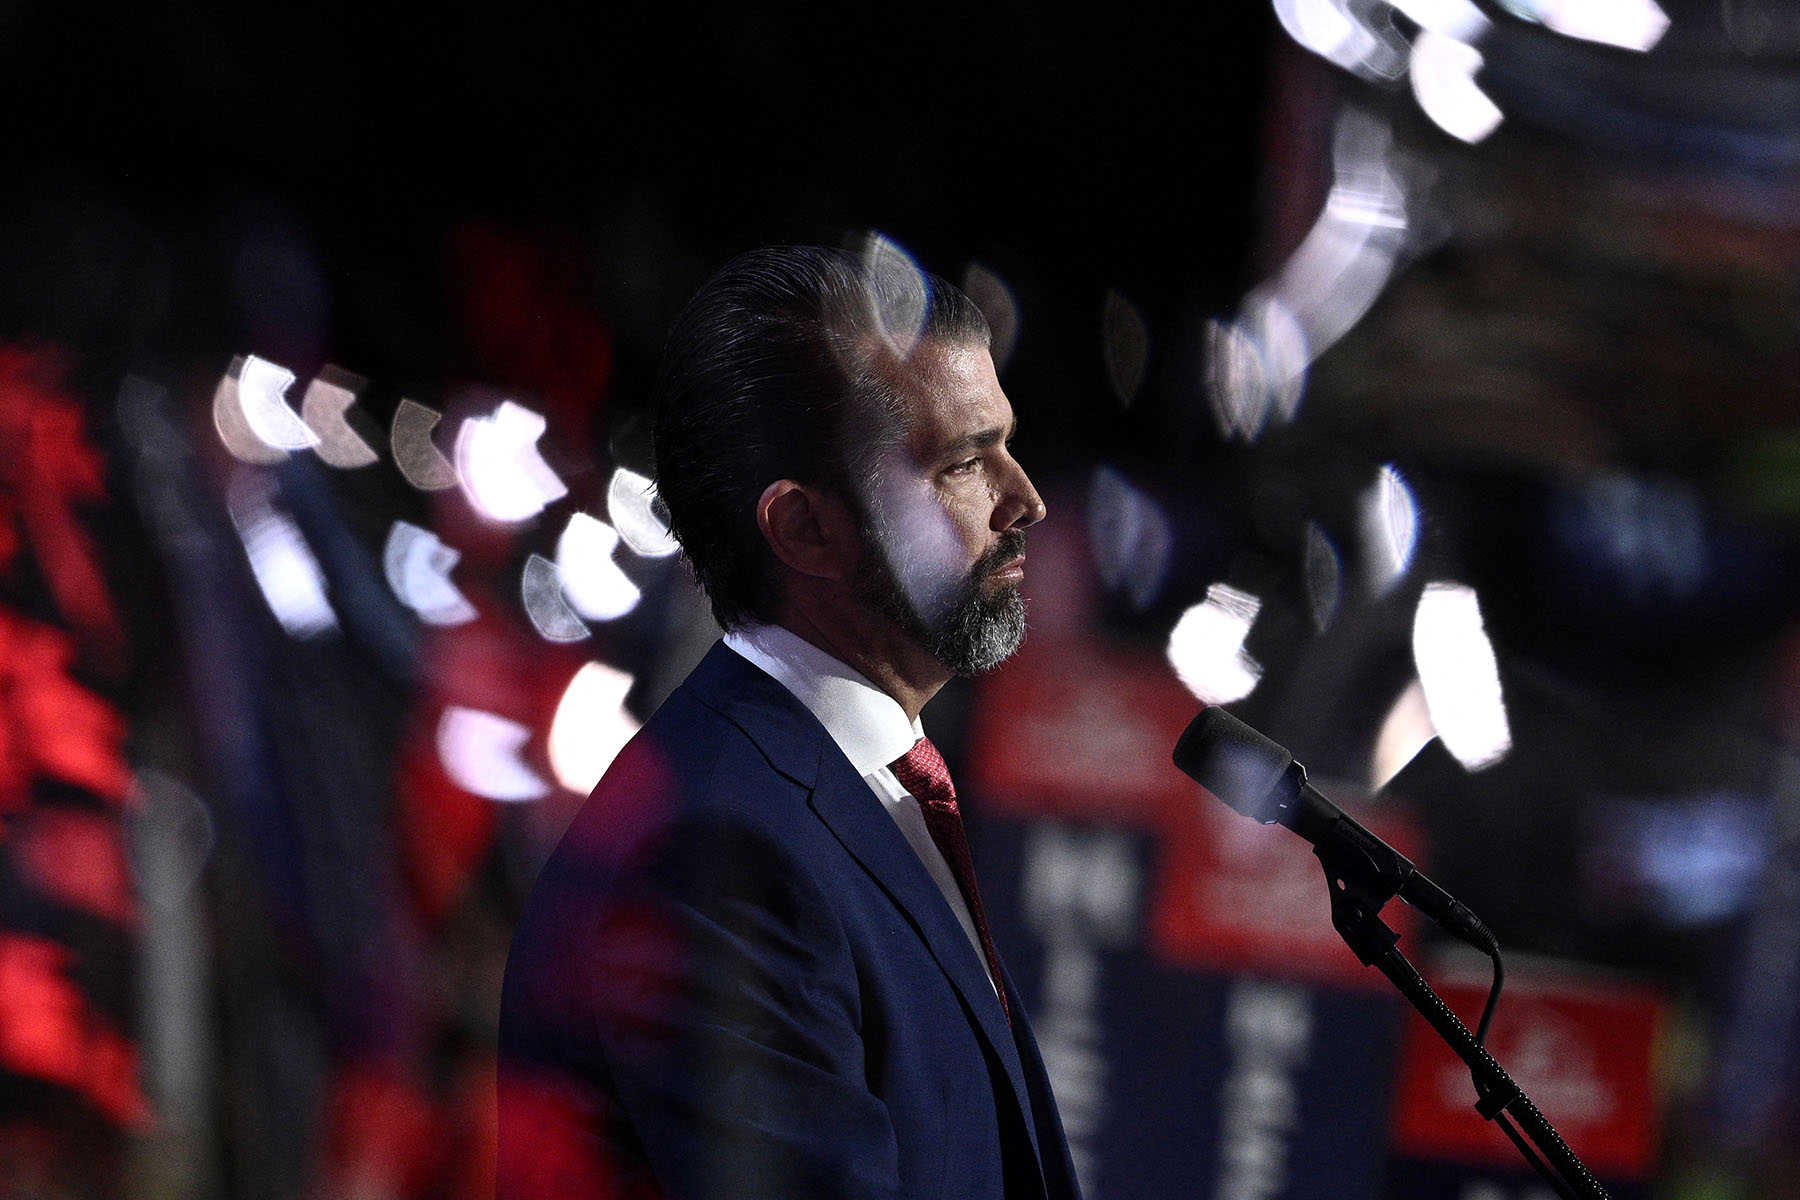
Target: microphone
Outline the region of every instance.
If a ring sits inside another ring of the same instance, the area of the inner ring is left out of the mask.
[[[1185,729],[1172,753],[1175,765],[1235,811],[1265,824],[1282,824],[1322,850],[1334,851],[1332,859],[1320,854],[1329,871],[1346,862],[1335,855],[1340,850],[1354,856],[1347,862],[1366,868],[1366,877],[1388,896],[1397,895],[1457,937],[1491,954],[1498,952],[1497,941],[1474,913],[1418,871],[1408,859],[1341,810],[1307,782],[1304,768],[1285,748],[1216,705],[1202,710]]]

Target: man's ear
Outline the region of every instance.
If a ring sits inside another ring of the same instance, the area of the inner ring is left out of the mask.
[[[824,491],[787,478],[771,483],[760,496],[756,512],[759,529],[777,559],[794,570],[809,576],[839,580],[848,578],[855,565],[858,547],[855,522],[844,502]]]

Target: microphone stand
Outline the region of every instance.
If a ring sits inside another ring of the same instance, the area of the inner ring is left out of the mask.
[[[1335,835],[1341,823],[1314,845],[1329,882],[1333,925],[1361,962],[1379,969],[1433,1027],[1470,1070],[1478,1100],[1475,1106],[1482,1117],[1496,1123],[1549,1185],[1565,1200],[1609,1200],[1606,1192],[1574,1154],[1555,1129],[1397,948],[1398,935],[1379,918],[1380,909],[1397,895],[1405,879],[1383,870],[1350,839]]]

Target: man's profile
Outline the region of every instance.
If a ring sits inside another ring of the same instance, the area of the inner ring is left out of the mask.
[[[1016,423],[989,356],[987,325],[975,305],[944,281],[841,251],[789,246],[734,259],[690,303],[672,330],[657,390],[657,484],[683,549],[726,634],[618,757],[553,854],[522,917],[508,966],[501,1024],[500,1196],[1070,1198],[1078,1194],[1055,1105],[1029,1026],[988,933],[948,772],[920,726],[920,709],[952,676],[979,673],[1006,658],[1024,635],[1025,528],[1044,516],[1042,501],[1008,447]]]

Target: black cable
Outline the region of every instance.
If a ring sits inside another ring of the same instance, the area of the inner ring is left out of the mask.
[[[1497,943],[1484,948],[1491,958],[1493,965],[1493,979],[1486,1003],[1475,1034],[1475,1040],[1478,1045],[1484,1045],[1500,996],[1504,980],[1504,967]]]

